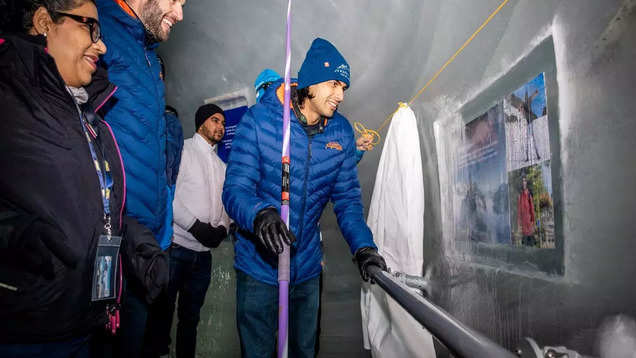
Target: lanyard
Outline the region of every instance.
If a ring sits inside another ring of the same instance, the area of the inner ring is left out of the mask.
[[[104,150],[101,151],[102,157],[101,165],[97,154],[93,139],[97,139],[97,133],[88,122],[85,111],[81,111],[81,124],[90,149],[92,159],[98,176],[104,212],[105,223],[104,227],[107,235],[111,236],[110,197],[113,185],[113,181],[110,172],[110,166],[104,155]]]

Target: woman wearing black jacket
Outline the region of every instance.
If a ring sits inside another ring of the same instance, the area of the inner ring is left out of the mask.
[[[119,269],[118,260],[97,263],[99,236],[124,236],[121,251],[126,270],[146,287],[150,300],[167,281],[167,262],[149,231],[135,221],[124,216],[125,176],[117,144],[108,125],[95,114],[108,100],[116,89],[98,68],[97,61],[106,49],[101,37],[96,7],[91,0],[25,0],[13,2],[13,11],[19,11],[19,16],[11,18],[24,30],[20,33],[0,36],[0,357],[87,357],[91,334],[103,330],[108,322],[107,305],[113,305],[114,299],[100,299],[117,293],[120,277],[105,291],[103,276]]]

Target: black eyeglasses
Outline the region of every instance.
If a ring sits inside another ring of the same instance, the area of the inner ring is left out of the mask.
[[[97,43],[101,38],[101,28],[98,20],[90,17],[86,17],[77,15],[60,12],[55,12],[55,15],[60,16],[64,16],[72,19],[80,23],[88,25],[92,42]]]

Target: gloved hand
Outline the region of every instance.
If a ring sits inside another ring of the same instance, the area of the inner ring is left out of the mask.
[[[22,261],[26,271],[36,274],[40,274],[47,279],[52,279],[54,276],[53,257],[57,257],[62,263],[70,268],[75,268],[79,260],[78,255],[70,248],[65,244],[66,238],[63,232],[55,226],[39,219],[35,219],[19,234],[0,240],[0,248],[7,249],[11,251],[16,250],[17,260]]]
[[[227,232],[226,228],[222,225],[215,227],[208,223],[203,223],[197,219],[190,229],[188,230],[194,237],[199,242],[206,247],[210,248],[214,248],[218,247],[223,240],[227,237]]]
[[[150,230],[133,218],[124,215],[123,241],[121,248],[121,254],[124,272],[127,281],[130,287],[137,286],[141,289],[147,303],[151,304],[167,286],[169,278],[169,269],[167,252],[163,251],[156,240],[154,235]]]
[[[147,270],[145,274],[144,287],[146,287],[146,292],[145,296],[146,300],[149,304],[153,303],[162,291],[163,292],[168,286],[169,282],[169,267],[168,258],[165,252],[161,252],[153,255],[149,258],[149,262]]]
[[[367,271],[368,265],[373,265],[377,266],[383,270],[387,271],[387,266],[385,261],[383,257],[379,254],[375,248],[371,247],[364,247],[359,249],[355,252],[354,259],[357,262],[362,279],[366,282],[369,281],[369,274]]]
[[[258,237],[260,244],[266,248],[272,255],[277,255],[283,252],[283,243],[290,245],[296,240],[294,235],[287,227],[281,218],[278,212],[275,208],[270,207],[260,210],[257,214],[254,220],[254,234]]]

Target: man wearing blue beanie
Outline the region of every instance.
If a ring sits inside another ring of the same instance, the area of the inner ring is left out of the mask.
[[[243,357],[271,357],[276,349],[277,314],[278,310],[277,255],[282,252],[284,243],[291,246],[290,280],[289,357],[314,357],[318,313],[321,252],[318,223],[323,210],[329,201],[333,202],[339,226],[364,280],[369,280],[367,269],[370,264],[386,269],[385,261],[378,253],[371,233],[364,220],[356,163],[354,134],[351,125],[337,110],[350,83],[350,69],[348,63],[336,48],[325,39],[314,39],[299,72],[298,83],[292,83],[292,107],[290,125],[291,144],[290,185],[290,224],[288,229],[279,216],[281,196],[281,162],[284,80],[280,79],[274,82],[265,90],[258,103],[249,109],[238,125],[228,163],[223,193],[223,202],[227,212],[240,228],[236,234],[235,255],[235,267],[237,271],[237,322]]]

